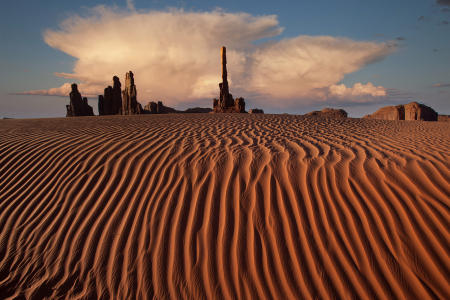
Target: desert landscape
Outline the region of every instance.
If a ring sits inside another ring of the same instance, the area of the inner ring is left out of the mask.
[[[450,122],[399,121],[308,116],[256,114],[167,114],[40,119],[0,120],[0,294],[2,299],[126,299],[446,299],[450,298],[450,130]]]
[[[312,299],[450,299],[450,51],[450,0],[376,1],[171,1],[120,0],[116,1],[39,1],[19,0],[4,2],[0,11],[0,192],[0,300],[90,299],[187,299]]]

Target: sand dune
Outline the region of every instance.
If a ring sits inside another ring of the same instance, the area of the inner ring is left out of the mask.
[[[350,119],[328,119],[283,115],[228,115],[195,114],[183,115],[120,116],[30,120],[0,120],[0,294],[2,298],[149,299],[304,299],[323,298],[408,299],[450,299],[450,124],[442,122],[421,122]]]

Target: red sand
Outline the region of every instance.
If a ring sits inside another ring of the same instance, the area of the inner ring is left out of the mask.
[[[324,298],[413,299],[450,298],[450,123],[438,122],[331,119],[283,115],[202,115],[120,116],[30,120],[0,120],[0,298],[56,298],[203,299],[303,299]]]

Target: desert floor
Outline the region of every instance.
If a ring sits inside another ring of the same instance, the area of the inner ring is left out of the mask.
[[[450,122],[392,121],[353,119],[327,119],[287,115],[176,114],[172,115],[125,116],[16,120],[0,120],[0,299],[8,298],[145,299],[303,299],[322,298],[409,299],[450,299]]]

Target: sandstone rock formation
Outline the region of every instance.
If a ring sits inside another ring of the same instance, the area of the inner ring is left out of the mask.
[[[86,97],[82,98],[82,97],[78,90],[77,84],[73,83],[71,87],[72,90],[69,95],[70,99],[70,104],[66,106],[67,112],[66,116],[68,117],[77,116],[94,116],[92,107],[88,105],[88,102]]]
[[[143,113],[158,114],[175,113],[180,112],[173,108],[169,107],[163,105],[162,101],[156,101],[158,102],[151,101],[144,107],[143,112]]]
[[[364,118],[376,119],[393,120],[413,120],[434,121],[438,121],[438,114],[432,108],[420,103],[414,102],[409,103],[409,104],[393,106],[389,106],[381,108],[374,113],[369,115],[364,116]]]
[[[411,103],[404,105],[405,113],[405,120],[416,120],[433,121],[437,121],[438,116],[437,112],[432,109],[432,108],[427,106],[423,104],[420,104],[416,102],[411,102]]]
[[[264,114],[264,111],[262,109],[254,108],[255,109],[250,109],[249,112],[251,114]]]
[[[234,101],[232,95],[229,91],[229,87],[227,77],[227,70],[226,63],[227,65],[226,56],[226,47],[222,47],[221,50],[222,75],[222,81],[219,85],[220,92],[219,99],[213,99],[213,111],[217,113],[231,112],[244,113],[245,111],[245,103],[244,98],[236,98]]]
[[[122,93],[122,105],[121,114],[124,115],[128,115],[141,114],[142,110],[142,109],[141,105],[137,102],[137,94],[136,87],[134,83],[134,76],[132,72],[133,71],[130,71],[126,73],[125,85],[125,89]]]
[[[122,105],[122,99],[121,84],[119,79],[116,75],[113,78],[113,86],[109,86],[104,89],[104,95],[99,95],[99,115],[116,115],[121,113]]]
[[[320,111],[313,111],[309,113],[306,114],[306,116],[314,116],[328,118],[347,118],[347,113],[346,111],[342,109],[325,108]]]
[[[402,105],[398,105],[396,106],[391,106],[383,107],[378,110],[374,113],[366,116],[363,117],[365,118],[377,119],[392,120],[403,120],[405,119],[405,115],[404,106]]]

